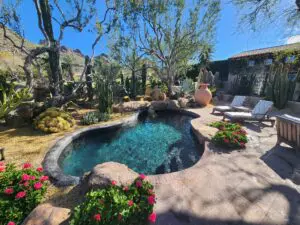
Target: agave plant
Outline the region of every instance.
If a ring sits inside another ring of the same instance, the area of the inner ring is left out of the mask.
[[[13,86],[12,84],[8,90],[3,86],[5,85],[1,84],[0,85],[0,90],[2,98],[1,100],[0,98],[0,119],[5,117],[7,114],[15,109],[25,100],[30,98],[32,96],[31,95],[28,88],[26,88],[15,90],[14,84]]]

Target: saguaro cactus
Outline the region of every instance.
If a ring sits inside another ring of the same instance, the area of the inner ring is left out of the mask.
[[[147,74],[147,68],[146,64],[143,64],[142,71],[142,75],[141,73],[142,79],[142,86],[141,84],[142,88],[142,94],[144,95],[146,90],[146,86]]]
[[[275,108],[281,109],[285,107],[290,97],[293,95],[295,87],[296,82],[299,76],[299,70],[296,76],[296,79],[292,80],[290,80],[288,76],[289,72],[289,68],[283,66],[285,65],[281,64],[277,67],[273,67],[271,70],[271,77],[268,85],[267,96],[273,100]]]

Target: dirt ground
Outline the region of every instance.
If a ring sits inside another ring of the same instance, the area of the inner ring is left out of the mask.
[[[14,163],[18,166],[20,166],[25,162],[29,162],[35,167],[40,166],[43,160],[45,155],[51,146],[60,138],[67,134],[76,130],[85,127],[81,125],[78,119],[77,125],[73,128],[66,132],[54,133],[44,133],[36,129],[32,126],[28,126],[16,129],[1,125],[0,126],[0,147],[5,147],[5,163]],[[48,190],[46,198],[47,200],[52,202],[56,205],[65,207],[73,205],[77,203],[78,197],[77,199],[78,193],[75,188],[71,187],[63,188],[58,188],[52,185],[51,185]],[[118,120],[127,116],[131,115],[130,113],[124,114],[117,113],[111,115],[111,120],[107,122],[101,122],[104,124],[109,122]],[[90,110],[82,109],[77,112],[82,115],[83,114]],[[72,200],[76,200],[75,202]]]

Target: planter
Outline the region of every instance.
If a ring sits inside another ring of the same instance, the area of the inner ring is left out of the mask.
[[[204,83],[201,83],[199,89],[196,90],[195,95],[195,101],[199,104],[203,106],[205,106],[209,104],[212,98],[212,94],[208,88],[208,84]]]

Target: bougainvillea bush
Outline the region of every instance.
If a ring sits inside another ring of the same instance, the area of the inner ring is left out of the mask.
[[[31,164],[27,163],[23,164],[22,168],[18,168],[13,164],[5,164],[2,162],[0,162],[0,225],[8,225],[21,224],[26,217],[41,201],[47,189],[48,183],[48,177],[43,175],[43,168],[33,168]]]
[[[145,225],[148,223],[155,223],[156,219],[156,215],[153,211],[154,204],[156,202],[152,184],[145,180],[145,175],[141,175],[129,186],[118,186],[114,180],[110,187],[94,191],[87,193],[85,202],[75,208],[70,224],[73,225]]]
[[[242,129],[241,125],[236,123],[222,122],[215,122],[210,124],[210,126],[214,127],[219,129],[219,130],[212,139],[212,142],[223,147],[233,149],[238,149],[245,148],[245,145],[248,141],[246,130]]]

